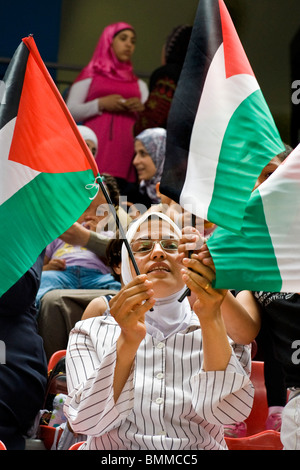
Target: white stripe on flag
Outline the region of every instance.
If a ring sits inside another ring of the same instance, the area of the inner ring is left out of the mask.
[[[282,281],[281,292],[299,292],[300,256],[300,180],[300,144],[296,148],[285,161],[258,189],[262,200],[266,223],[269,231]]]
[[[184,207],[192,207],[195,214],[207,220],[207,213],[212,197],[219,155],[226,129],[234,112],[246,98],[259,89],[258,82],[254,76],[243,74],[232,76],[226,80],[225,68],[224,48],[222,43],[214,57],[208,72],[196,116],[191,137],[186,177],[179,203]]]
[[[11,145],[13,137],[16,120],[16,118],[14,118],[3,127],[0,131],[0,173],[1,177],[0,192],[0,205],[2,204],[16,193],[20,189],[35,178],[40,172],[32,169],[19,163],[8,160]]]

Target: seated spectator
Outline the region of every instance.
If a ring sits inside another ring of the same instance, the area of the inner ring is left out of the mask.
[[[82,217],[85,227],[102,235],[105,236],[111,237],[118,229],[112,210],[108,202],[103,199],[102,203],[97,205],[96,214],[93,214],[93,208],[91,205],[85,212]],[[124,209],[122,206],[122,199],[116,179],[107,173],[102,173],[101,175],[102,181],[104,185],[121,224],[125,231],[132,220],[132,219]]]
[[[162,128],[154,128],[145,130],[135,138],[135,155],[133,160],[133,164],[137,172],[139,183],[139,192],[135,202],[136,208],[142,213],[153,204],[157,204],[161,200],[157,197],[156,188],[156,183],[160,181],[164,165],[166,146],[166,130]]]
[[[81,134],[92,154],[95,157],[97,153],[98,149],[98,140],[96,135],[94,131],[88,127],[83,125],[79,125],[77,126]]]
[[[99,216],[96,215],[99,207],[104,206],[108,212],[110,209],[104,196],[100,188],[97,195],[88,208],[75,225],[70,228],[66,233],[49,244],[46,248],[44,264],[40,287],[37,296],[37,304],[39,309],[41,299],[45,294],[51,290],[60,289],[99,289],[120,290],[120,283],[115,280],[110,269],[96,250],[100,247],[103,251],[103,245],[106,247],[109,240],[115,234],[111,231],[104,231],[107,224],[106,213]],[[114,201],[117,202],[117,184],[113,185],[114,178],[107,174],[106,179],[107,190],[112,192]],[[115,208],[118,212],[122,211],[121,222],[127,224],[129,219],[122,208]],[[101,224],[99,242],[94,238],[90,239],[93,230],[97,239],[99,235],[94,232],[99,224]],[[85,225],[80,228],[80,224]]]
[[[287,388],[282,363],[278,359],[276,352],[276,348],[273,343],[274,341],[268,323],[268,309],[264,304],[264,298],[271,297],[270,293],[258,293],[247,294],[249,295],[254,295],[260,305],[261,323],[259,334],[256,338],[256,342],[258,350],[257,355],[257,360],[263,360],[264,364],[264,374],[268,406],[268,415],[266,421],[266,429],[281,432],[282,413],[286,404],[287,396]],[[281,164],[293,150],[288,144],[284,144],[285,150],[271,159],[269,163],[264,167],[255,184],[253,190],[257,188],[267,180],[271,175]],[[244,437],[247,433],[247,427],[245,422],[240,422],[225,428],[225,435],[229,437]],[[243,304],[243,297],[248,295],[243,293],[240,298]],[[289,303],[287,303],[287,312],[289,309]],[[291,294],[286,294],[287,298]],[[269,303],[273,306],[273,301]]]
[[[64,411],[74,432],[88,435],[81,449],[140,449],[163,450],[167,448],[186,449],[227,449],[223,432],[223,424],[240,420],[250,413],[253,399],[253,388],[249,379],[250,347],[233,344],[227,336],[220,309],[226,292],[212,289],[213,270],[204,266],[196,254],[191,260],[178,254],[182,232],[168,217],[160,213],[150,215],[146,213],[130,226],[127,236],[141,274],[137,277],[131,264],[126,247],[122,245],[121,264],[121,274],[124,287],[109,302],[109,308],[106,314],[77,323],[70,336],[66,359],[67,376],[69,393],[65,403]],[[179,303],[178,298],[187,286],[197,295],[193,312],[187,299]]]
[[[34,264],[0,299],[0,339],[1,345],[4,349],[4,358],[1,353],[0,374],[0,439],[5,445],[8,450],[25,450],[25,439],[34,423],[35,419],[43,405],[47,379],[47,364],[42,339],[37,332],[35,299],[39,286],[41,276],[44,254],[43,252]]]

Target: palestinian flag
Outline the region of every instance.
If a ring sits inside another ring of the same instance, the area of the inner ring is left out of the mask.
[[[167,132],[166,156],[160,191],[174,200],[187,210],[204,219],[238,233],[241,230],[245,209],[257,178],[266,164],[276,155],[283,151],[284,147],[273,119],[248,60],[223,0],[200,0],[185,61],[169,114]]]
[[[300,292],[300,183],[300,144],[264,183],[259,186],[252,194],[246,210],[242,234],[235,234],[222,228],[217,228],[207,243],[216,268],[216,281],[214,285],[217,288],[227,288],[239,290],[246,290],[274,292]]]
[[[93,186],[98,171],[94,160],[40,56],[32,36],[23,40],[13,56],[1,85],[0,110],[0,247],[0,296],[9,289],[33,264],[46,245],[59,236],[77,220],[89,205],[96,191]]]

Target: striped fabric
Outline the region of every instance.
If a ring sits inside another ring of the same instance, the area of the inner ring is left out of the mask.
[[[1,220],[0,233],[0,296],[18,280],[33,264],[46,245],[63,233],[78,219],[89,205],[95,192],[88,189],[93,184],[98,172],[95,162],[51,77],[42,61],[32,36],[23,39],[12,59],[3,80],[4,84],[1,89],[4,93],[0,100],[0,216]]]
[[[88,435],[84,448],[89,449],[122,450],[169,450],[226,449],[223,433],[222,424],[244,420],[250,413],[253,397],[253,388],[249,378],[249,368],[251,363],[249,346],[233,346],[233,353],[226,371],[206,372],[202,371],[202,338],[198,320],[195,314],[189,328],[162,341],[156,340],[149,333],[140,345],[132,371],[117,402],[113,398],[113,377],[116,358],[116,349],[115,344],[120,331],[113,318],[108,315],[77,323],[70,336],[66,361],[69,395],[65,404],[65,412],[75,432]]]

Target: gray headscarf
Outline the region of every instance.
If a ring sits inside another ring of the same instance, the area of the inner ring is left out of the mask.
[[[149,197],[154,204],[160,202],[156,194],[156,183],[160,182],[164,166],[165,155],[166,149],[166,130],[163,128],[150,128],[143,131],[138,135],[137,135],[135,139],[141,141],[144,146],[152,159],[156,167],[156,172],[154,176],[149,180],[142,180],[140,184],[140,188],[141,192],[146,192]]]

